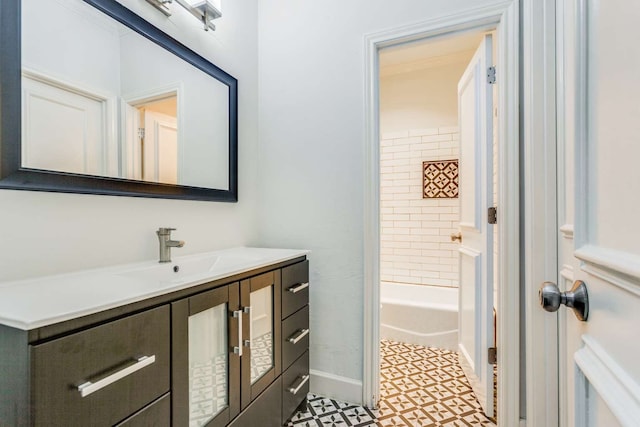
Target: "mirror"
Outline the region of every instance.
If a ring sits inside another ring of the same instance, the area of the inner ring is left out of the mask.
[[[204,200],[237,201],[237,80],[113,0],[3,0],[0,4],[0,45],[3,55],[0,65],[1,100],[0,119],[1,153],[0,187],[19,189]],[[12,16],[16,21],[7,26]]]

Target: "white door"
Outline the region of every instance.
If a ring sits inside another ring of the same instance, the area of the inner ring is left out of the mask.
[[[22,82],[22,167],[92,175],[105,175],[107,171],[106,100],[88,95],[52,81],[37,80],[23,75]]]
[[[135,107],[122,100],[121,104],[122,114],[121,123],[125,124],[121,127],[121,136],[122,146],[120,151],[121,155],[121,177],[127,179],[138,180],[142,180],[142,135],[140,131],[140,111]]]
[[[493,416],[493,368],[488,359],[488,350],[493,344],[493,225],[488,223],[488,208],[492,202],[492,153],[493,145],[492,130],[492,90],[487,78],[487,71],[492,62],[492,35],[486,35],[458,84],[460,143],[459,186],[461,243],[459,249],[459,299],[459,349],[461,366],[487,416]]]
[[[558,284],[561,291],[567,291],[577,279],[585,282],[589,296],[589,314],[586,322],[579,321],[570,309],[562,306],[558,309],[560,366],[560,426],[640,426],[640,229],[638,222],[640,211],[640,84],[640,56],[638,52],[640,40],[640,2],[621,0],[562,0],[564,29],[559,36],[564,38],[566,52],[564,56],[566,107],[558,117],[566,130],[559,139],[564,160],[560,165],[560,239],[559,243],[560,269]]]
[[[145,126],[143,149],[143,180],[171,184],[178,184],[178,150],[177,121],[175,117],[147,110],[145,112]]]

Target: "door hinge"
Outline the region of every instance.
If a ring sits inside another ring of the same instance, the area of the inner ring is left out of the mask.
[[[496,224],[497,222],[497,207],[489,207],[488,210],[488,223],[491,224]]]
[[[497,347],[492,347],[488,348],[488,363],[491,364],[497,364]]]
[[[145,137],[145,128],[138,128],[138,136],[140,139],[144,139]]]
[[[495,84],[496,82],[496,67],[494,66],[489,66],[487,70],[487,83],[490,84]]]

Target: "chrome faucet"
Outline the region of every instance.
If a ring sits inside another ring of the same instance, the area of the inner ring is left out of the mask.
[[[171,262],[171,247],[183,247],[185,243],[184,241],[179,241],[171,240],[171,231],[175,231],[175,228],[159,228],[156,232],[159,240],[160,254],[159,262],[162,263]]]

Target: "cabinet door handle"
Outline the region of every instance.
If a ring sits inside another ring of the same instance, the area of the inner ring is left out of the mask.
[[[310,375],[306,374],[299,377],[298,377],[297,381],[299,382],[297,385],[293,384],[287,389],[291,394],[295,395],[309,380],[309,376]]]
[[[307,282],[305,283],[301,283],[292,287],[288,288],[288,292],[290,292],[294,294],[305,289],[309,287],[309,283]]]
[[[306,336],[309,334],[309,329],[302,329],[300,330],[299,330],[296,336],[292,336],[287,339],[287,341],[295,345],[296,344]]]
[[[150,356],[143,356],[136,359],[136,362],[96,382],[87,381],[77,387],[78,390],[83,398],[117,381],[141,369],[154,363],[155,361],[155,355]]]
[[[239,356],[240,357],[242,357],[243,352],[242,339],[243,319],[242,321],[243,310],[235,310],[237,311],[233,311],[233,317],[238,319],[238,342],[237,340],[238,346],[233,346],[233,352]]]

